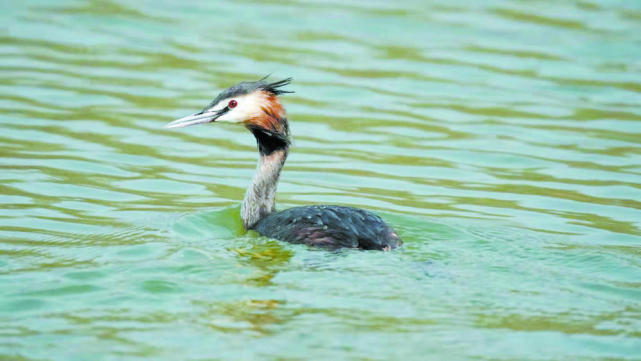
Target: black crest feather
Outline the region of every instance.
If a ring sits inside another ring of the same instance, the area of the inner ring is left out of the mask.
[[[295,93],[292,91],[284,90],[280,88],[290,84],[293,78],[292,77],[269,83],[265,81],[269,75],[258,81],[258,83],[261,83],[260,88],[275,95],[278,95],[288,93]]]
[[[268,82],[267,79],[270,76],[268,75],[258,81],[250,82],[241,82],[228,88],[223,91],[209,104],[204,109],[204,110],[208,109],[224,99],[247,94],[260,89],[275,95],[279,95],[288,93],[292,93],[294,92],[281,89],[283,87],[290,84],[292,80],[292,77],[273,82]]]

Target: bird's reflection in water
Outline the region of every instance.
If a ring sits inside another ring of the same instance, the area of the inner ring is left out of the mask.
[[[245,298],[240,296],[233,300],[217,301],[198,301],[194,304],[205,308],[205,322],[207,326],[219,331],[230,332],[247,332],[260,335],[270,333],[270,326],[287,322],[293,316],[281,308],[285,304],[285,300],[269,299],[257,299],[255,292],[250,292],[252,298]],[[293,255],[292,251],[288,250],[279,241],[269,240],[265,241],[263,237],[246,237],[245,242],[241,242],[226,250],[231,253],[237,255],[237,261],[239,265],[246,266],[254,270],[242,283],[254,289],[272,286],[272,280],[289,262]]]
[[[221,302],[207,305],[207,310],[204,315],[210,315],[207,318],[207,326],[218,331],[231,332],[248,332],[260,335],[271,333],[270,326],[285,323],[292,317],[285,312],[279,312],[279,308],[286,302],[280,300],[268,299],[249,299],[247,300],[239,300],[228,302]]]
[[[266,286],[270,285],[273,278],[290,260],[293,256],[293,252],[277,241],[271,240],[263,243],[256,240],[256,242],[250,242],[241,247],[230,248],[229,251],[235,253],[238,257],[238,263],[249,266],[256,270],[254,275],[247,279],[246,284],[254,286]]]

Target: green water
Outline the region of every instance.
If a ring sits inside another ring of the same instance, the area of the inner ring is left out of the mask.
[[[641,1],[294,1],[259,2],[99,1],[4,1],[0,7],[0,360],[641,360]],[[176,130],[161,128],[169,121],[201,109],[222,89],[240,80],[255,80],[271,72],[274,79],[293,76],[292,94],[284,97],[295,142],[277,194],[280,208],[321,202],[361,207],[378,212],[394,226],[406,244],[395,252],[327,251],[283,243],[241,231],[238,210],[257,158],[254,141],[244,128],[217,124]]]

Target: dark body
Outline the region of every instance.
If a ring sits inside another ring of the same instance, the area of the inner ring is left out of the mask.
[[[396,233],[377,215],[366,210],[349,207],[330,205],[314,205],[310,206],[296,207],[273,213],[261,219],[253,228],[262,235],[272,238],[292,243],[303,243],[309,245],[331,248],[357,248],[369,250],[389,250],[400,246],[402,242]]]

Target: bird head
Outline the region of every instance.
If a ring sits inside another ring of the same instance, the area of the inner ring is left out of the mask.
[[[196,113],[173,121],[166,125],[166,128],[178,128],[193,125],[214,122],[223,122],[241,124],[248,128],[258,137],[257,132],[281,138],[289,142],[289,133],[285,110],[280,102],[278,96],[285,93],[292,93],[281,88],[291,83],[291,78],[270,82],[266,77],[260,80],[252,82],[241,82],[223,91],[201,111]]]

